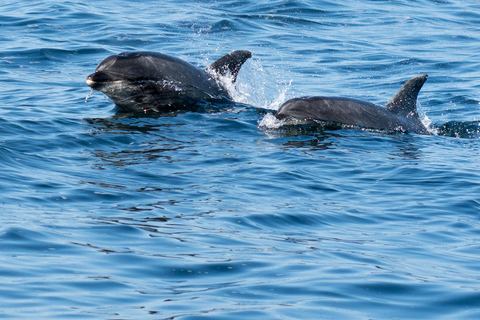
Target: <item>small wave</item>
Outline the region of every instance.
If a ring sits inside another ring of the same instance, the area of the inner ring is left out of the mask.
[[[432,130],[436,135],[452,137],[460,138],[475,139],[480,138],[480,121],[470,121],[464,122],[450,121],[440,125],[433,125]]]

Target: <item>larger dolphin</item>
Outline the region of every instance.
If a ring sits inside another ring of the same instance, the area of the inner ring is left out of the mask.
[[[180,59],[163,54],[151,52],[128,52],[108,57],[97,66],[95,73],[88,76],[86,82],[88,86],[107,95],[122,111],[139,112],[151,110],[159,112],[195,105],[200,100],[218,100],[231,99],[229,92],[219,79],[220,76],[230,76],[230,81],[235,83],[239,70],[243,64],[252,54],[248,51],[235,51],[224,56],[205,69],[200,69]]]
[[[296,98],[287,101],[277,110],[276,117],[279,119],[291,118],[303,120],[318,120],[377,129],[387,129],[399,130],[424,134],[428,134],[428,131],[419,118],[416,106],[418,93],[427,79],[427,74],[414,77],[405,83],[395,96],[387,103],[386,108],[378,106],[374,104],[354,99],[339,97],[324,97],[320,96]]]

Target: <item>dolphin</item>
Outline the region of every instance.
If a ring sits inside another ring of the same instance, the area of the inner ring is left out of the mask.
[[[282,104],[275,115],[279,119],[291,118],[299,120],[316,120],[343,124],[375,129],[396,130],[425,134],[430,134],[421,121],[418,115],[416,106],[418,93],[427,79],[428,75],[424,74],[412,78],[406,82],[394,97],[386,104],[386,108],[371,103],[349,98],[339,97],[325,97],[319,96],[296,98],[291,99]]]
[[[132,112],[145,112],[150,110],[158,112],[169,111],[195,105],[202,100],[233,100],[225,85],[219,78],[226,75],[231,83],[235,83],[239,70],[246,60],[253,55],[248,51],[240,50],[228,54],[214,62],[208,67],[202,70],[180,59],[160,53],[148,52],[126,52],[115,55],[109,56],[98,65],[94,73],[87,77],[86,82],[88,86],[107,95],[118,107],[121,111]]]

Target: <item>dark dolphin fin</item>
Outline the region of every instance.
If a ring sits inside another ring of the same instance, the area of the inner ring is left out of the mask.
[[[417,98],[418,94],[426,80],[428,76],[424,74],[412,78],[406,82],[398,92],[386,105],[387,109],[393,113],[397,114],[406,118],[418,117],[417,108],[416,110]]]
[[[206,70],[211,70],[218,75],[226,76],[229,72],[233,77],[232,82],[235,82],[239,71],[244,62],[252,56],[251,52],[243,50],[238,50],[240,51],[235,51],[228,54],[219,59],[210,65]]]

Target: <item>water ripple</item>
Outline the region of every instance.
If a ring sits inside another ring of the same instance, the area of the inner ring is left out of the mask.
[[[466,1],[302,1],[277,0],[267,2],[231,0],[227,1],[101,2],[37,2],[24,6],[5,4],[1,14],[0,87],[2,95],[0,114],[1,221],[0,288],[0,317],[12,319],[39,318],[195,319],[202,317],[225,319],[312,319],[367,318],[478,319],[478,269],[479,201],[478,58],[479,5]],[[226,106],[206,105],[198,109],[154,115],[117,114],[111,101],[99,93],[84,101],[89,91],[84,80],[107,55],[132,50],[150,50],[176,56],[202,68],[229,52],[240,49],[251,50],[254,56],[243,66],[236,83],[235,102]],[[271,114],[287,99],[304,95],[348,96],[384,105],[409,77],[426,72],[430,76],[419,97],[419,111],[431,120],[434,134],[429,136],[310,124],[281,126]]]

